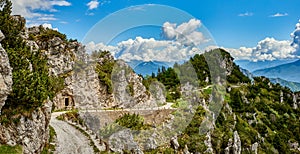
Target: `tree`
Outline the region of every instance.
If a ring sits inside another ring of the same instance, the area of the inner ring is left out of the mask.
[[[23,113],[24,110],[31,111],[43,105],[43,104],[48,98],[52,99],[57,92],[63,88],[63,79],[59,77],[51,77],[48,72],[47,59],[41,51],[32,52],[26,44],[20,34],[23,28],[25,22],[21,21],[21,22],[11,16],[11,9],[12,4],[10,0],[0,0],[0,28],[4,35],[5,35],[5,39],[1,43],[5,49],[8,55],[10,65],[13,69],[12,74],[13,83],[12,87],[12,91],[8,97],[4,107],[2,108],[3,114],[1,115],[12,116],[15,114]]]
[[[18,25],[17,21],[12,18],[11,16],[12,10],[11,12],[12,6],[12,4],[10,0],[0,0],[0,29],[5,36],[5,38],[1,43],[5,49],[17,47],[22,47],[26,45],[22,42],[22,40],[19,35],[21,30],[24,26],[25,25]]]

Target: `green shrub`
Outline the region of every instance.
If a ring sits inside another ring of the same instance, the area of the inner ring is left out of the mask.
[[[144,119],[143,117],[139,115],[134,113],[135,114],[131,114],[127,113],[125,114],[121,117],[117,119],[116,118],[116,123],[120,125],[121,126],[135,130],[141,130],[148,129],[149,127],[149,126],[144,124]]]
[[[22,146],[18,145],[16,146],[11,147],[13,146],[4,145],[0,145],[0,154],[22,154]]]

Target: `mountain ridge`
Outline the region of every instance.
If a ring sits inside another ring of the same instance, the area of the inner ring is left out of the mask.
[[[265,69],[255,70],[257,71],[251,72],[256,76],[263,76],[271,78],[280,78],[289,81],[296,82],[300,83],[300,60],[297,60],[297,61],[285,64],[284,64],[277,66]]]

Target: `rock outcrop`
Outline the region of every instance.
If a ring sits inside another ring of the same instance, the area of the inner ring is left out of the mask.
[[[0,43],[0,114],[1,116],[1,109],[5,104],[5,100],[7,99],[7,95],[9,94],[12,89],[12,69],[10,66],[8,56],[6,52],[2,47]],[[5,37],[1,31],[0,32],[0,42],[5,38]]]
[[[133,72],[132,70],[125,62],[121,61],[117,61],[115,65],[114,70],[112,75],[113,93],[115,100],[115,105],[118,107],[125,108],[144,107],[151,106],[150,97],[150,96],[142,82],[142,78]]]
[[[17,145],[22,145],[23,147],[23,153],[26,154],[41,153],[41,152],[47,141],[49,137],[49,130],[48,128],[51,116],[51,114],[52,102],[48,100],[46,104],[45,103],[43,107],[37,109],[33,112],[31,113],[29,118],[22,115],[19,122],[17,123],[11,123],[8,125],[1,125],[0,123],[0,144],[7,144],[11,146]]]
[[[140,149],[137,143],[134,141],[133,136],[131,133],[130,129],[126,129],[121,131],[120,131],[110,136],[109,141],[109,147],[112,152],[120,153],[123,154],[124,150],[129,151],[131,152],[129,153],[139,154],[143,154],[143,153]]]
[[[242,149],[241,145],[241,141],[239,135],[237,131],[235,131],[234,134],[234,138],[233,149],[233,153],[236,154],[241,154]]]

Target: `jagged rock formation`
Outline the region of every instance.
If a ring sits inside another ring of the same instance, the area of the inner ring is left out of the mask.
[[[45,104],[41,107],[36,109],[28,115],[27,116],[19,115],[19,122],[11,122],[7,124],[0,123],[0,144],[7,144],[13,146],[17,144],[22,145],[24,154],[39,153],[41,152],[45,144],[48,139],[48,127],[51,115],[52,102],[48,99]],[[7,54],[0,44],[0,112],[3,105],[4,106],[7,95],[11,92],[12,88],[12,69],[14,69],[10,67],[8,56]],[[19,16],[14,16],[14,19],[20,22],[26,22]],[[0,30],[0,41],[2,41],[5,37]]]
[[[137,143],[134,141],[133,136],[129,128],[124,130],[120,131],[110,136],[109,141],[109,146],[111,151],[114,152],[123,154],[124,152],[124,150],[130,151],[131,153],[138,154],[143,154],[143,153],[140,149]]]
[[[145,108],[151,106],[150,97],[150,93],[148,92],[147,94],[147,91],[145,87],[142,83],[142,78],[134,73],[131,69],[125,62],[121,61],[117,61],[115,65],[114,70],[112,76],[113,89],[113,93],[115,100],[115,106],[121,107],[122,108],[143,107]]]
[[[5,50],[2,47],[0,43],[0,114],[1,116],[1,108],[4,106],[7,96],[12,89],[12,69],[10,66],[8,56]],[[5,37],[1,31],[0,29],[0,42],[5,38]]]
[[[37,109],[33,112],[30,114],[30,118],[23,116],[20,117],[20,121],[17,123],[12,123],[6,126],[7,125],[1,125],[0,123],[0,143],[3,144],[7,144],[13,146],[17,145],[18,144],[23,146],[23,153],[26,154],[41,153],[41,152],[47,141],[49,137],[49,128],[48,128],[51,116],[52,101],[48,100],[47,103],[45,103],[43,107]]]
[[[160,93],[157,93],[154,98],[149,91],[148,92],[142,82],[142,77],[141,77],[134,73],[132,69],[124,62],[119,60],[115,60],[111,54],[107,53],[102,57],[94,59],[89,58],[89,60],[85,63],[75,65],[74,74],[72,78],[72,82],[69,86],[73,87],[73,91],[75,102],[75,108],[88,109],[111,108],[143,108],[156,107],[156,104],[159,100],[161,103],[165,102],[165,98],[163,93],[162,86],[154,83],[151,87],[152,91],[160,91]],[[108,63],[114,64],[112,69],[111,78],[107,80],[111,80],[111,85],[108,85],[100,80],[99,75],[95,70],[98,65],[102,66]],[[111,92],[109,92],[108,88],[112,88]]]

